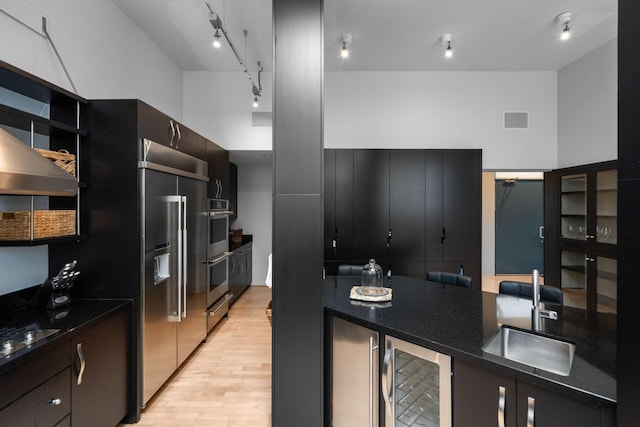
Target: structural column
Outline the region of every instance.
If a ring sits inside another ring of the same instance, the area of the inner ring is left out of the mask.
[[[640,366],[640,350],[637,343],[640,326],[640,316],[638,316],[638,303],[640,299],[640,288],[637,284],[638,280],[638,251],[640,247],[640,147],[639,137],[640,133],[640,60],[638,54],[640,47],[640,27],[636,24],[640,18],[640,3],[636,0],[619,0],[618,5],[618,177],[618,289],[617,302],[618,306],[617,367],[617,426],[640,425]]]
[[[323,426],[323,322],[322,277],[323,255],[323,121],[322,117],[323,73],[322,0],[273,0],[274,23],[273,172],[273,248],[272,273],[273,293],[272,426]]]

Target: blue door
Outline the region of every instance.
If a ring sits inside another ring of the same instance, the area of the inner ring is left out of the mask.
[[[543,180],[495,180],[495,199],[496,203],[495,216],[495,250],[496,274],[530,274],[534,268],[544,273],[542,228],[543,224]]]

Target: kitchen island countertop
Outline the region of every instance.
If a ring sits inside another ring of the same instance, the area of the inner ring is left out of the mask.
[[[349,299],[350,288],[360,283],[360,277],[350,276],[329,276],[325,281],[325,313],[451,356],[454,360],[458,358],[549,389],[561,394],[604,404],[616,403],[616,315],[604,313],[589,314],[584,310],[561,305],[545,304],[545,308],[558,311],[558,320],[543,319],[544,334],[565,338],[575,342],[576,346],[572,367],[569,376],[562,376],[540,370],[484,352],[481,348],[497,331],[502,324],[531,329],[531,301],[472,289],[463,288],[412,278],[397,276],[385,281],[385,286],[393,288],[393,300],[387,303],[366,303]]]

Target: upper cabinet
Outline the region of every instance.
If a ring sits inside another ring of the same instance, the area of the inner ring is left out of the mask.
[[[77,214],[86,185],[81,179],[82,171],[78,166],[77,160],[81,155],[82,142],[86,132],[83,125],[86,101],[80,97],[0,61],[0,146],[2,150],[0,161],[0,245],[37,245],[78,239],[81,234],[81,221]]]
[[[582,241],[590,241],[600,244],[616,244],[617,240],[617,169],[593,170],[575,174],[561,175],[560,179],[561,195],[560,204],[561,208],[560,223],[561,238]]]
[[[208,164],[209,174],[210,180],[207,189],[207,197],[214,199],[221,199],[230,200],[231,194],[229,180],[229,152],[212,142],[208,141],[206,145],[206,156]],[[231,209],[235,210],[235,206]]]
[[[338,264],[363,264],[373,257],[388,274],[425,278],[428,270],[459,272],[461,267],[480,287],[481,233],[481,179],[482,161],[481,150],[403,150],[325,149],[324,169],[324,249],[326,274],[335,274]]]
[[[180,151],[182,151],[195,157],[202,158],[205,152],[206,139],[175,120],[156,109],[138,100],[139,105],[138,116],[140,137],[145,138]]]

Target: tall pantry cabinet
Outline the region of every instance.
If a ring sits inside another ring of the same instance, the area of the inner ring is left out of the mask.
[[[324,245],[326,274],[336,274],[338,264],[363,264],[370,258],[374,258],[388,274],[423,278],[431,270],[459,272],[462,266],[465,274],[474,277],[474,286],[480,287],[481,217],[481,150],[375,150],[327,149],[325,153],[325,228]]]
[[[618,200],[618,174],[616,161],[610,161],[555,170],[545,173],[545,283],[561,288],[573,296],[581,296],[573,299],[580,302],[581,308],[593,311],[617,312],[617,243],[619,234],[617,212]]]

